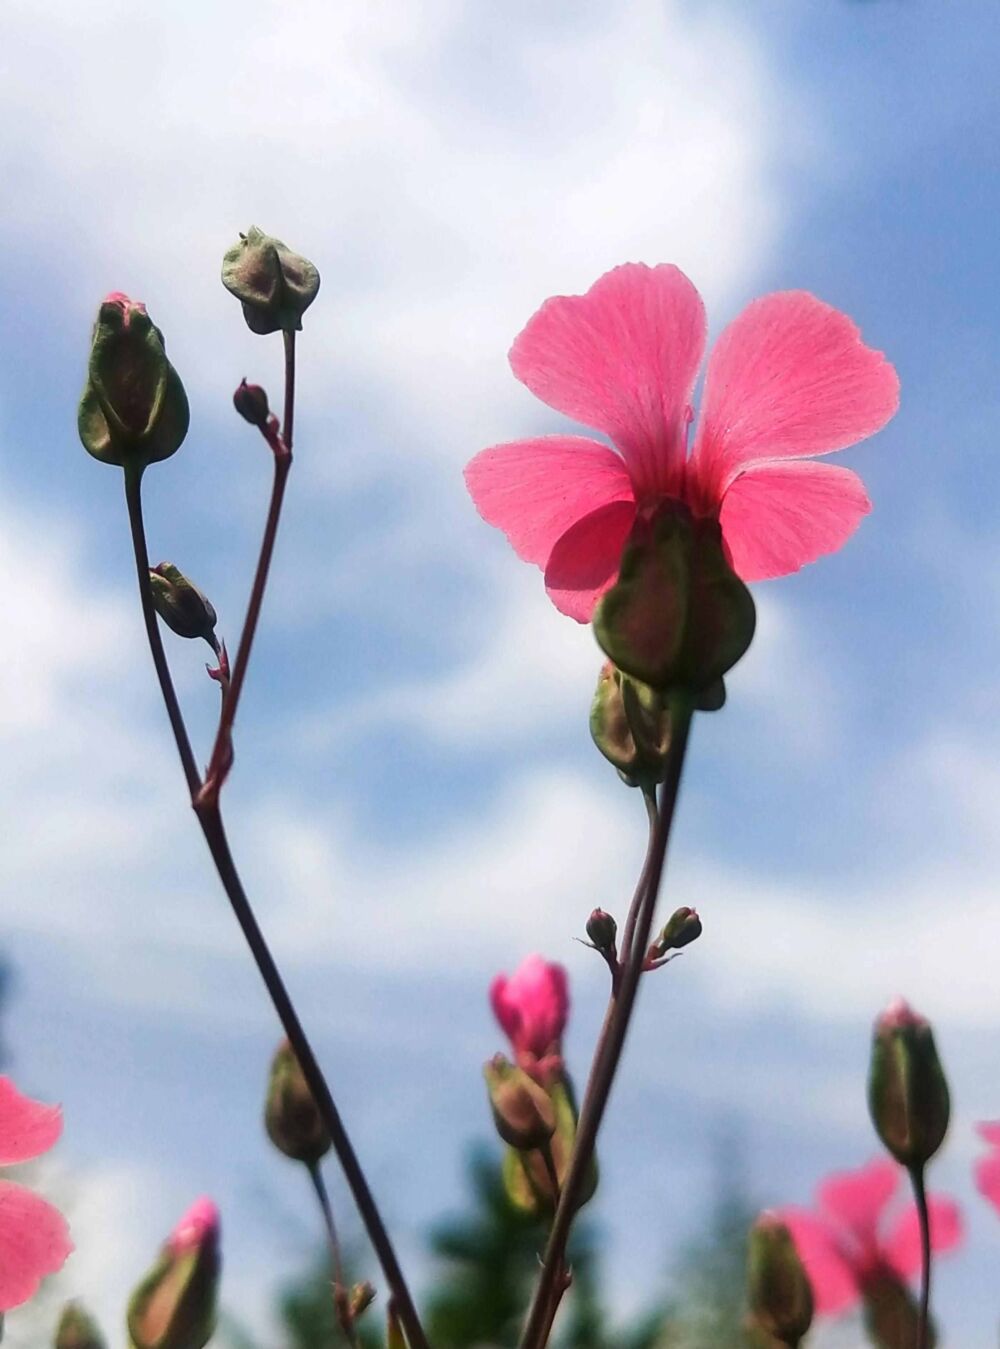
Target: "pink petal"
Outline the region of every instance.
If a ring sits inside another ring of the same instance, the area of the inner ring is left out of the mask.
[[[1000,1212],[1000,1152],[994,1152],[976,1161],[974,1169],[975,1184],[980,1193]]]
[[[874,1246],[879,1218],[898,1186],[901,1170],[898,1164],[890,1160],[876,1160],[856,1170],[833,1174],[820,1185],[817,1192],[817,1198],[820,1209],[846,1229],[861,1248]]]
[[[501,1028],[513,1044],[520,1031],[521,1017],[518,1007],[508,994],[509,981],[506,975],[500,974],[495,977],[490,986],[489,996],[492,1009]]]
[[[558,1049],[568,1016],[569,998],[566,970],[560,965],[548,962],[538,955],[526,957],[511,978],[499,974],[491,984],[490,997],[494,1012],[516,1051],[539,1058]]]
[[[62,1116],[60,1107],[45,1105],[20,1093],[8,1077],[2,1076],[0,1080],[0,1166],[12,1165],[37,1157],[51,1148],[59,1138],[62,1130]]]
[[[561,537],[553,549],[545,570],[546,590],[558,610],[582,623],[589,622],[599,598],[613,583],[617,576],[623,549],[635,519],[636,509],[633,502],[620,502],[610,504],[580,520]]]
[[[777,1215],[790,1231],[812,1287],[816,1313],[822,1314],[837,1314],[853,1306],[860,1298],[859,1277],[838,1241],[836,1229],[820,1217],[801,1209],[789,1207],[777,1210]]]
[[[883,1259],[902,1279],[909,1280],[919,1272],[921,1265],[921,1255],[919,1221],[916,1206],[910,1203],[896,1222],[882,1248]],[[932,1250],[939,1255],[955,1248],[962,1241],[963,1227],[960,1210],[952,1200],[939,1196],[931,1196],[928,1201]]]
[[[624,454],[635,482],[641,491],[670,491],[683,473],[689,403],[704,350],[706,326],[704,307],[696,289],[684,274],[673,265],[624,264],[603,275],[584,296],[559,296],[545,302],[516,339],[509,355],[514,374],[545,403],[573,419],[607,433]]]
[[[36,1291],[42,1278],[60,1269],[73,1248],[65,1221],[58,1210],[27,1189],[7,1181],[0,1181],[0,1312],[6,1311],[28,1300]]]
[[[544,567],[557,540],[577,521],[609,502],[633,500],[633,488],[622,457],[600,443],[576,436],[553,436],[495,446],[478,453],[465,468],[465,481],[479,513],[489,523],[503,530],[521,559]]]
[[[859,476],[841,467],[807,461],[761,463],[740,473],[725,492],[719,518],[734,571],[746,582],[786,575],[842,546],[872,507]]]
[[[898,407],[898,377],[884,355],[862,344],[858,327],[845,315],[804,291],[770,294],[751,303],[723,333],[710,358],[694,455],[710,471],[720,489],[740,466],[755,460],[826,453],[849,446],[881,429]]]
[[[976,1124],[975,1128],[978,1134],[988,1143],[996,1147],[1000,1147],[1000,1121],[995,1122],[984,1122]]]

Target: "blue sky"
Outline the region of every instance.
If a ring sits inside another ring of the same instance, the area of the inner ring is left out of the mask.
[[[227,1301],[259,1315],[268,1289],[296,1270],[315,1232],[300,1178],[269,1152],[257,1118],[275,1028],[197,837],[142,642],[118,474],[88,459],[74,435],[89,329],[100,296],[118,288],[145,299],[191,395],[194,427],[181,453],[147,478],[151,552],[181,564],[210,595],[235,640],[269,487],[266,453],[228,404],[244,373],[279,391],[279,345],[252,337],[216,277],[224,248],[254,222],[313,256],[324,280],[301,342],[298,457],[226,801],[235,849],[361,1150],[419,1279],[425,1224],[461,1199],[464,1145],[487,1132],[478,1065],[500,1045],[484,1000],[489,977],[536,948],[567,963],[576,993],[570,1058],[582,1078],[605,992],[597,960],[571,941],[595,903],[621,911],[641,855],[642,810],[590,747],[585,719],[598,661],[590,634],[551,610],[538,577],[477,519],[461,484],[460,466],[481,446],[563,425],[515,382],[504,359],[512,337],[547,294],[579,292],[617,261],[678,262],[705,293],[714,331],[767,289],[805,287],[850,313],[901,371],[903,407],[879,438],[840,457],[864,476],[876,509],[844,552],[790,579],[757,587],[761,628],[721,714],[698,721],[670,868],[667,898],[703,911],[704,940],[648,987],[605,1138],[599,1200],[612,1288],[623,1307],[657,1287],[670,1249],[698,1228],[712,1191],[713,1138],[732,1127],[744,1138],[749,1184],[764,1204],[805,1200],[822,1172],[872,1155],[862,1086],[871,1017],[899,991],[933,1018],[955,1091],[956,1121],[936,1179],[967,1203],[969,1246],[940,1269],[939,1304],[953,1346],[994,1344],[1000,1222],[970,1190],[974,1120],[998,1115],[997,688],[996,374],[1000,341],[995,262],[1000,17],[992,0],[593,3],[305,2],[146,6],[119,0],[9,0],[0,19],[0,161],[9,191],[0,223],[0,554],[8,657],[0,671],[1,806],[8,826],[0,858],[0,939],[18,971],[8,1033],[18,1083],[66,1106],[66,1136],[43,1179],[70,1198],[77,1249],[61,1288],[91,1298],[111,1328],[141,1263],[192,1196],[208,1190],[224,1210]],[[216,705],[197,650],[176,640],[169,647],[194,736],[206,755]],[[35,1343],[15,1314],[10,1344]]]

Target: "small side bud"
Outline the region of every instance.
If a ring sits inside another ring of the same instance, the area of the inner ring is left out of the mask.
[[[947,1132],[950,1114],[950,1096],[942,1066],[938,1057],[930,1024],[902,999],[897,999],[875,1022],[868,1085],[868,1098],[871,1117],[882,1143],[896,1160],[909,1169],[920,1168],[937,1152]]]
[[[167,626],[179,636],[187,638],[202,638],[214,648],[216,644],[214,634],[217,618],[215,609],[205,596],[170,562],[161,562],[149,572],[154,607]]]
[[[289,1042],[285,1040],[277,1050],[272,1062],[265,1107],[265,1128],[272,1143],[289,1158],[311,1165],[319,1161],[331,1147],[331,1140],[297,1058]]]
[[[614,954],[616,946],[617,924],[613,916],[600,908],[596,908],[592,912],[586,924],[586,932],[589,939],[595,948],[603,954]]]
[[[225,287],[241,301],[246,322],[253,332],[264,335],[280,330],[293,332],[301,329],[303,314],[315,298],[320,284],[319,272],[311,262],[291,250],[281,241],[252,226],[225,254],[222,269],[222,280]]]
[[[652,945],[650,953],[656,959],[662,958],[668,951],[681,949],[697,939],[702,933],[702,923],[696,910],[683,905],[674,912]]]
[[[78,412],[78,431],[84,447],[97,459],[120,466],[130,464],[139,469],[173,455],[185,438],[189,423],[189,406],[182,383],[166,356],[162,333],[152,323],[143,305],[118,292],[109,295],[101,306],[93,332],[87,379]]]
[[[751,1326],[771,1337],[780,1345],[797,1347],[810,1328],[813,1316],[812,1290],[789,1230],[775,1215],[764,1212],[751,1228],[749,1239],[747,1282]]]
[[[239,415],[252,425],[262,429],[267,425],[270,412],[267,394],[261,386],[248,383],[244,377],[233,396],[234,406]]]
[[[96,1323],[79,1302],[69,1302],[64,1307],[57,1328],[52,1349],[107,1349],[105,1340],[99,1330]]]
[[[348,1310],[351,1323],[365,1312],[375,1299],[376,1292],[371,1282],[365,1281],[353,1285],[349,1293]]]
[[[483,1070],[497,1131],[502,1139],[515,1149],[525,1151],[541,1148],[550,1142],[556,1128],[556,1114],[549,1096],[543,1088],[523,1070],[513,1065],[501,1054],[497,1054],[485,1064]]]
[[[590,731],[596,747],[617,769],[627,785],[650,788],[663,781],[670,741],[670,718],[662,698],[655,690],[624,674],[610,660],[601,669],[590,713]]]
[[[192,1206],[177,1225],[162,1250],[159,1259],[133,1293],[128,1305],[127,1327],[134,1349],[205,1349],[215,1329],[220,1268],[218,1213],[214,1204],[203,1197]]]

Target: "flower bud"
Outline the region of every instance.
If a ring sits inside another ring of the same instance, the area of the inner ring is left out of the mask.
[[[128,1306],[127,1327],[134,1349],[204,1349],[215,1328],[217,1297],[220,1269],[218,1212],[212,1201],[202,1198],[192,1206],[177,1225],[161,1252],[160,1258],[133,1293]]]
[[[702,934],[702,923],[696,910],[683,905],[674,912],[654,942],[651,953],[658,959],[671,950],[678,950],[696,940]]]
[[[234,406],[239,415],[252,425],[262,429],[266,426],[270,413],[267,395],[264,389],[259,385],[251,384],[244,378],[233,395]]]
[[[521,1212],[538,1216],[552,1213],[558,1200],[558,1190],[565,1180],[576,1137],[577,1111],[571,1083],[564,1073],[561,1078],[544,1088],[555,1113],[555,1131],[549,1141],[548,1157],[540,1150],[519,1150],[509,1145],[505,1150],[501,1174],[504,1190],[512,1205]],[[598,1184],[598,1171],[596,1159],[591,1157],[578,1203],[579,1208],[592,1197]],[[553,1164],[555,1177],[549,1163]]]
[[[92,338],[87,380],[78,410],[78,429],[83,445],[96,459],[123,467],[127,462],[139,468],[171,456],[185,439],[189,423],[189,409],[186,394],[177,373],[167,359],[162,334],[150,321],[144,306],[116,292],[102,302]]]
[[[599,908],[595,908],[592,912],[586,924],[586,932],[589,939],[596,949],[603,953],[614,953],[615,949],[617,930],[617,924],[613,916]]]
[[[372,1284],[367,1280],[353,1285],[350,1291],[348,1301],[348,1315],[352,1323],[365,1312],[375,1299],[376,1292]]]
[[[591,707],[590,724],[591,735],[598,749],[618,770],[624,781],[632,786],[651,787],[663,781],[670,740],[670,719],[661,695],[646,685],[624,674],[609,660],[602,668]]]
[[[167,626],[179,636],[187,638],[202,638],[215,648],[214,630],[217,622],[216,610],[207,599],[171,562],[161,562],[149,572],[154,607]]]
[[[897,1161],[910,1169],[922,1167],[936,1152],[944,1139],[949,1124],[950,1102],[948,1087],[936,1049],[930,1024],[899,998],[875,1022],[868,1086],[869,1108],[877,1133],[886,1148]]]
[[[300,330],[302,315],[315,298],[320,284],[319,274],[313,263],[289,250],[284,243],[253,226],[225,253],[222,269],[222,280],[225,287],[241,301],[246,322],[253,332],[263,335],[282,330],[289,332]]]
[[[79,1302],[70,1302],[65,1305],[59,1321],[52,1349],[106,1349],[106,1343],[95,1322],[83,1308]]]
[[[272,1062],[265,1107],[265,1128],[272,1143],[289,1158],[311,1165],[319,1161],[331,1147],[331,1140],[295,1053],[287,1040],[278,1047]]]
[[[752,1326],[773,1337],[780,1345],[797,1346],[808,1331],[813,1317],[813,1301],[812,1290],[789,1230],[775,1215],[764,1212],[750,1230],[748,1253],[748,1297]]]
[[[682,504],[668,500],[651,512],[640,512],[624,549],[618,580],[599,600],[593,620],[597,642],[619,669],[661,693],[685,692],[696,702],[704,693],[711,707],[718,704],[718,680],[745,654],[755,631],[755,606],[749,590],[730,568],[724,552],[718,521],[694,518]]]
[[[496,1127],[501,1138],[516,1150],[530,1150],[544,1147],[553,1136],[556,1126],[555,1111],[546,1091],[523,1070],[514,1066],[501,1054],[497,1054],[484,1065],[484,1073]]]

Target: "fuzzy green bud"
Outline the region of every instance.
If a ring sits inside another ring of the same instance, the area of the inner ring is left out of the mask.
[[[331,1139],[293,1049],[287,1040],[280,1045],[273,1058],[267,1092],[264,1117],[266,1130],[272,1143],[289,1158],[311,1165],[319,1161],[331,1147]]]
[[[922,1167],[937,1151],[946,1136],[950,1114],[950,1095],[929,1022],[911,1009],[903,999],[897,999],[875,1022],[868,1085],[869,1109],[877,1132],[885,1147],[898,1162],[910,1169]]]
[[[141,470],[150,463],[167,458],[177,450],[185,438],[189,423],[189,407],[182,383],[166,356],[162,333],[151,322],[144,306],[121,293],[112,293],[102,303],[93,332],[87,379],[78,412],[78,429],[83,446],[97,459],[120,466],[131,465]]]
[[[679,950],[700,937],[703,929],[699,914],[692,908],[683,905],[674,912],[653,943],[652,954],[658,959],[671,950]]]
[[[512,1147],[520,1151],[537,1149],[547,1145],[555,1132],[557,1122],[554,1107],[546,1091],[523,1070],[510,1063],[502,1054],[497,1054],[485,1064],[483,1070],[496,1127],[500,1137]]]
[[[53,1349],[106,1349],[106,1342],[93,1319],[77,1301],[65,1304],[60,1318],[53,1343]]]
[[[201,1199],[194,1204],[177,1225],[162,1250],[159,1259],[133,1293],[128,1305],[127,1327],[133,1349],[205,1349],[215,1329],[220,1268],[218,1212],[211,1200]]]
[[[222,280],[225,287],[241,301],[246,322],[253,332],[264,335],[280,330],[293,332],[301,329],[303,314],[315,298],[320,284],[319,272],[311,262],[291,250],[281,241],[252,226],[225,254],[222,269]]]
[[[811,1287],[788,1228],[774,1215],[763,1212],[751,1229],[749,1238],[747,1282],[751,1325],[774,1339],[779,1345],[797,1346],[808,1331],[813,1317],[813,1299]]]
[[[179,636],[187,638],[202,638],[215,648],[214,630],[217,622],[216,611],[206,597],[170,562],[161,562],[149,572],[154,607],[167,626]]]

